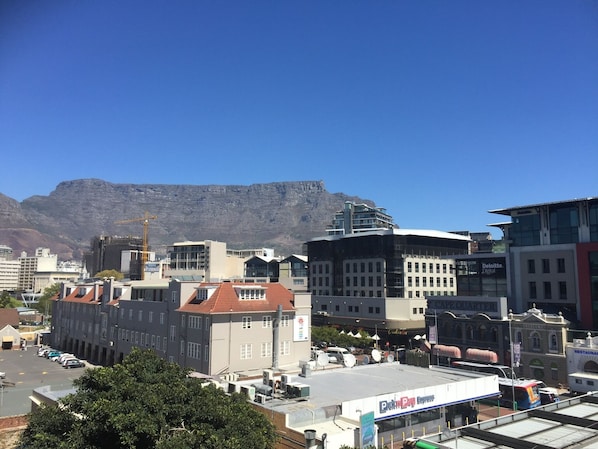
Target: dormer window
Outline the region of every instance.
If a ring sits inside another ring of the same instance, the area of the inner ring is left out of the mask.
[[[216,287],[212,286],[210,287],[203,287],[197,288],[196,296],[195,301],[197,302],[201,302],[206,300],[210,298],[213,293],[216,289]]]
[[[87,289],[84,287],[80,287],[77,292],[76,297],[84,297],[87,293]]]
[[[259,286],[252,286],[250,287],[240,287],[236,288],[237,293],[239,300],[266,300],[266,288]]]

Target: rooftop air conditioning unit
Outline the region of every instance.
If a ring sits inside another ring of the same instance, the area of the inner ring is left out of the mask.
[[[240,386],[238,383],[234,382],[229,382],[228,385],[228,393],[231,394],[235,392],[240,392]]]
[[[262,394],[256,394],[255,401],[259,403],[264,404],[266,401],[266,395]]]
[[[242,385],[240,389],[240,393],[247,395],[248,399],[252,401],[254,401],[256,397],[256,391],[255,387],[252,386]]]
[[[292,376],[286,374],[282,374],[284,375],[281,375],[281,390],[286,392],[287,388],[287,385],[292,382]]]
[[[266,385],[270,385],[273,383],[274,375],[274,371],[270,369],[265,369],[267,370],[263,370],[263,384]]]

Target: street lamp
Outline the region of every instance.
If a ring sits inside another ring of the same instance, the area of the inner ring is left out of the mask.
[[[511,373],[512,396],[513,404],[513,410],[517,412],[518,406],[516,399],[515,401],[514,370],[514,356],[513,352],[512,329],[512,322],[513,314],[512,309],[509,309],[509,316],[508,314],[509,322],[509,335],[510,351]]]

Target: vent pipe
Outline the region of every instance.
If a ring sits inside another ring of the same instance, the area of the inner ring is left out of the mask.
[[[278,369],[279,365],[279,340],[280,324],[282,320],[282,306],[280,303],[277,307],[276,316],[274,320],[273,327],[273,337],[272,360],[272,369]]]

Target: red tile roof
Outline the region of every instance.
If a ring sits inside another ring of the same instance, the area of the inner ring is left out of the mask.
[[[90,303],[94,302],[98,303],[101,302],[103,289],[102,285],[98,285],[97,301],[94,301],[94,285],[90,286],[84,286],[80,287],[78,286],[73,289],[69,295],[61,300],[67,302],[84,303]],[[80,288],[89,288],[89,291],[83,296],[79,296]]]
[[[276,283],[251,284],[247,283],[232,283],[226,282],[217,284],[209,283],[202,283],[197,287],[202,288],[207,288],[211,287],[216,289],[208,299],[202,301],[198,300],[196,291],[189,300],[177,310],[183,312],[209,314],[222,313],[263,312],[275,312],[280,304],[283,311],[290,311],[295,309],[292,302],[294,297],[293,293],[280,284]],[[239,288],[251,288],[254,287],[266,288],[265,299],[243,300],[238,297],[237,292]]]
[[[10,325],[14,327],[19,327],[20,322],[19,321],[19,316],[18,312],[16,308],[0,308],[0,329],[4,328],[5,326]]]

